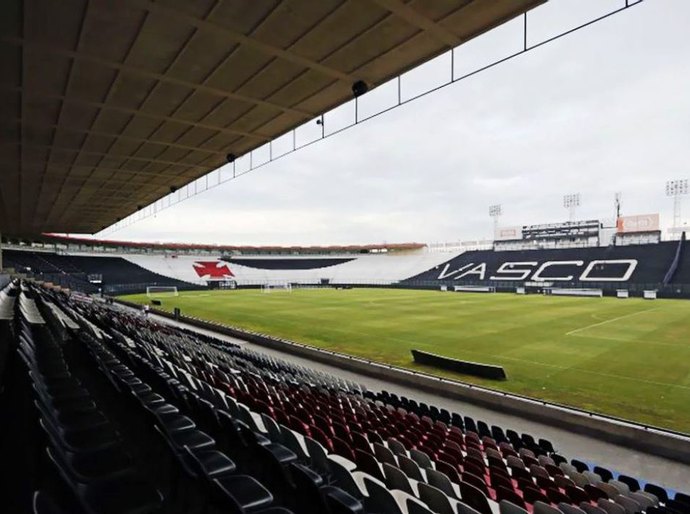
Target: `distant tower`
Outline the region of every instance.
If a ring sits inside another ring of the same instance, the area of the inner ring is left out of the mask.
[[[571,194],[564,195],[563,200],[563,206],[568,209],[569,213],[569,221],[574,221],[575,217],[576,210],[580,205],[580,193],[575,193]]]
[[[494,224],[494,239],[497,233],[499,223],[499,219],[502,214],[502,204],[496,204],[489,206],[489,216],[493,218]]]
[[[681,217],[681,206],[682,196],[688,195],[688,179],[681,179],[679,180],[671,180],[666,182],[666,196],[672,197],[674,202],[673,221],[673,234],[675,235],[680,225]]]

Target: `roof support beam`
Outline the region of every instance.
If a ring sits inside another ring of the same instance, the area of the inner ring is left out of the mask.
[[[141,116],[152,119],[167,121],[174,123],[207,129],[231,135],[242,136],[261,141],[268,142],[271,138],[267,135],[263,134],[246,132],[189,120],[154,114],[124,107],[111,105],[100,102],[70,98],[64,95],[54,94],[31,94],[16,87],[10,87],[0,86],[0,90],[19,92],[26,95],[36,98],[41,98],[64,101],[81,105]]]
[[[168,148],[176,148],[184,150],[201,152],[221,157],[226,155],[226,152],[215,150],[207,149],[200,146],[194,146],[154,139],[134,137],[116,133],[112,133],[98,130],[78,128],[65,125],[30,123],[25,123],[24,127],[40,129],[59,129],[61,131],[73,132],[73,133],[119,139],[125,141],[129,141],[137,143],[145,143],[162,146]],[[21,123],[21,120],[17,119],[15,123]]]
[[[272,56],[292,63],[296,65],[311,69],[329,77],[351,83],[357,80],[348,74],[292,53],[280,48],[264,43],[216,23],[199,19],[171,7],[148,0],[130,0],[130,2],[150,12],[172,17],[190,24],[200,30],[213,33],[232,41]]]
[[[407,22],[411,25],[427,32],[450,48],[454,48],[462,43],[461,39],[448,30],[427,18],[411,7],[398,0],[374,0],[375,3]]]
[[[204,92],[224,98],[273,109],[278,111],[301,115],[307,119],[314,118],[316,114],[305,110],[290,107],[236,93],[206,85],[199,84],[152,71],[146,70],[122,63],[110,61],[94,56],[73,51],[30,42],[20,38],[12,37],[0,38],[0,42],[21,46],[24,50],[37,51],[43,53],[47,53],[102,66],[132,75],[151,79],[166,83],[187,87],[194,90]]]
[[[23,148],[48,149],[52,151],[62,151],[77,154],[93,155],[98,156],[109,157],[117,159],[136,161],[151,163],[163,164],[169,166],[178,166],[186,169],[193,168],[203,170],[207,170],[208,166],[199,165],[195,164],[178,161],[170,161],[158,159],[152,159],[141,157],[86,150],[79,148],[67,148],[50,145],[46,145],[30,143],[23,143]],[[2,143],[8,145],[12,145],[17,143]],[[101,168],[98,164],[95,168]],[[74,166],[74,164],[70,164],[67,166]]]

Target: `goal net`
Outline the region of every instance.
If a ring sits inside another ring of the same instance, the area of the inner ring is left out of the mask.
[[[565,296],[595,297],[603,297],[603,290],[594,288],[562,288],[552,287],[543,289],[544,295]]]
[[[467,285],[455,285],[452,289],[456,292],[472,292],[493,293],[496,291],[494,286],[489,286]]]
[[[292,292],[292,284],[288,283],[279,283],[275,284],[264,284],[260,287],[263,293],[282,292]]]
[[[179,296],[178,290],[176,286],[147,286],[146,291],[146,296],[150,298],[157,297],[155,298],[166,297],[175,297]]]

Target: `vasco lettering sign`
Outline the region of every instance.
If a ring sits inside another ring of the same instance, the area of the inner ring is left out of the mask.
[[[489,265],[483,262],[476,263],[472,262],[464,264],[457,269],[451,270],[451,264],[447,263],[439,274],[438,280],[450,279],[455,280],[465,279],[484,280],[489,272],[489,280],[512,281],[544,281],[555,282],[559,281],[568,282],[576,281],[585,282],[624,282],[630,279],[638,264],[638,259],[601,259],[588,262],[581,260],[547,261],[542,262],[532,261],[515,261],[503,262],[494,272],[488,271]]]

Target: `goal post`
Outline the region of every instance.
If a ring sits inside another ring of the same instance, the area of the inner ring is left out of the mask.
[[[261,290],[263,293],[282,292],[292,292],[292,283],[266,283],[261,285]]]
[[[589,297],[603,297],[603,290],[596,288],[583,288],[551,287],[546,287],[543,291],[543,295],[564,296]]]
[[[491,293],[495,293],[497,289],[493,286],[466,285],[456,285],[452,287],[454,292],[468,292]]]
[[[146,293],[147,297],[151,298],[156,297],[176,297],[180,295],[176,286],[146,286]]]

